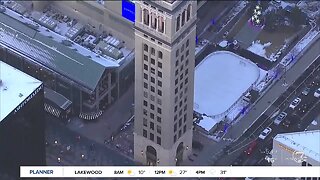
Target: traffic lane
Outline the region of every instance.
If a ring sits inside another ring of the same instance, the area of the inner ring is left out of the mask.
[[[217,23],[221,18],[225,18],[222,15],[222,13],[227,12],[225,11],[236,3],[232,1],[207,1],[197,12],[197,16],[199,20],[198,19],[197,26],[197,35],[198,35],[203,32],[204,29],[209,25],[211,25],[213,20],[214,20],[214,23]],[[199,37],[200,38],[204,36]]]

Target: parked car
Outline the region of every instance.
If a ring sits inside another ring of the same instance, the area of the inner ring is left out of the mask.
[[[314,97],[319,98],[320,96],[320,88],[318,88],[314,93]]]
[[[286,112],[282,112],[275,118],[274,123],[274,124],[278,125],[286,118],[287,114]]]
[[[267,127],[267,128],[263,130],[259,136],[259,138],[263,140],[271,133],[272,129],[269,127]]]
[[[248,149],[247,149],[243,152],[247,155],[251,155],[253,151],[257,145],[257,141],[255,140],[253,141],[249,144]]]
[[[301,98],[297,97],[296,97],[289,106],[290,108],[294,109],[298,106],[301,101]]]
[[[306,87],[302,92],[303,95],[307,96],[311,90],[311,88],[310,87]]]

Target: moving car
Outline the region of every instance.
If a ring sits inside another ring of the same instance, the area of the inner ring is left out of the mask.
[[[257,145],[257,141],[255,140],[253,141],[249,144],[248,149],[243,152],[247,155],[251,155],[253,151]]]
[[[263,130],[259,136],[259,138],[263,140],[271,133],[272,129],[269,127],[267,127],[267,128]]]
[[[299,104],[301,102],[301,98],[297,97],[298,98],[295,98],[289,106],[289,108],[295,109]]]
[[[319,98],[320,96],[320,88],[318,88],[314,93],[314,97]]]
[[[307,87],[302,91],[303,96],[304,95],[307,96],[311,90],[311,88]]]
[[[275,118],[274,123],[274,124],[278,125],[284,120],[287,115],[287,113],[286,112],[282,112]]]

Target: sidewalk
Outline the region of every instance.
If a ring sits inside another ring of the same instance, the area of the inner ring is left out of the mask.
[[[299,60],[292,68],[288,70],[286,74],[286,79],[289,86],[283,86],[283,81],[277,81],[270,90],[263,95],[248,114],[245,116],[236,124],[231,128],[230,128],[224,138],[237,138],[241,137],[244,133],[254,122],[256,120],[266,111],[271,112],[267,110],[280,95],[300,76],[315,59],[319,55],[320,45],[320,40],[317,40],[304,54]],[[217,143],[212,143],[206,148],[202,151],[192,164],[204,165],[208,163],[209,158],[214,157],[218,153],[223,152],[223,148],[230,143],[225,141],[221,141]]]

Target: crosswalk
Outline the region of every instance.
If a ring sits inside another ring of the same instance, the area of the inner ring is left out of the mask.
[[[45,103],[44,106],[45,111],[57,117],[60,117],[61,111],[59,109],[55,108],[50,105]]]

